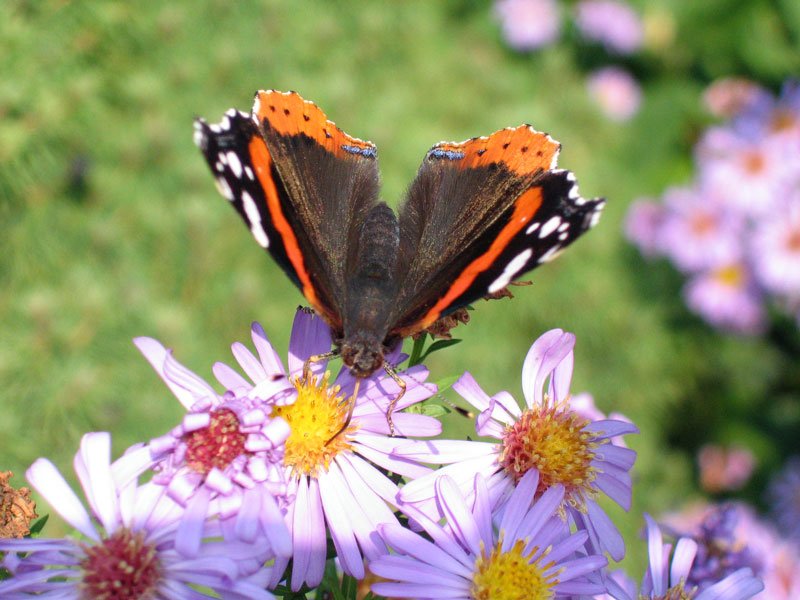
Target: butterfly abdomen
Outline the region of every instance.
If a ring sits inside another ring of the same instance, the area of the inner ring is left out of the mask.
[[[399,242],[399,229],[397,217],[386,204],[380,203],[369,210],[360,228],[357,251],[351,258],[352,264],[348,265],[347,292],[344,314],[344,334],[340,345],[344,361],[356,375],[366,376],[383,364],[384,342],[390,325],[389,318],[397,286],[395,271]]]

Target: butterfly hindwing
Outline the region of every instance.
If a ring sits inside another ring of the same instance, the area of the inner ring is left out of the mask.
[[[559,149],[557,141],[526,126],[497,131],[490,136],[457,143],[438,143],[428,153],[400,211],[401,247],[398,274],[401,284],[392,334],[403,337],[425,329],[439,318],[486,295],[500,290],[527,271],[552,258],[596,222],[603,200],[585,200],[579,196],[574,178],[570,172],[554,169]]]

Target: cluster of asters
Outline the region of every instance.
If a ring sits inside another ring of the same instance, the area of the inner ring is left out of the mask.
[[[736,113],[722,124],[708,128],[697,143],[695,154],[695,178],[689,185],[667,189],[660,201],[640,200],[632,206],[627,219],[627,235],[646,256],[664,256],[689,279],[684,288],[684,299],[690,309],[716,328],[746,335],[760,334],[768,325],[768,307],[774,307],[800,320],[800,84],[788,83],[777,98],[760,88],[735,80],[718,83],[706,97],[715,112]]]
[[[476,411],[476,433],[486,441],[442,440],[440,422],[419,409],[403,412],[437,393],[423,365],[412,366],[399,373],[407,387],[394,416],[395,435],[391,437],[385,411],[400,389],[393,379],[381,373],[357,382],[345,369],[334,379],[324,361],[307,362],[331,347],[331,331],[317,316],[300,309],[296,316],[285,366],[259,325],[251,327],[255,352],[239,342],[231,347],[239,369],[217,362],[212,370],[222,392],[179,363],[158,341],[141,337],[134,342],[187,412],[181,422],[166,434],[131,448],[113,461],[109,434],[86,434],[73,463],[86,500],[85,505],[50,461],[38,459],[26,474],[30,483],[77,533],[62,539],[35,537],[0,540],[1,565],[9,577],[0,581],[0,597],[10,599],[31,597],[97,599],[124,598],[274,598],[273,594],[305,593],[321,585],[328,561],[335,557],[341,572],[370,583],[374,595],[402,598],[630,598],[716,600],[746,600],[764,587],[749,563],[724,571],[693,571],[701,544],[689,537],[665,545],[659,525],[647,520],[649,567],[639,588],[607,566],[626,555],[622,537],[600,503],[610,500],[629,510],[635,454],[621,437],[638,431],[625,417],[601,414],[588,395],[570,395],[575,335],[558,330],[547,331],[531,346],[522,366],[522,405],[506,391],[489,396],[468,372],[453,387]],[[398,351],[386,358],[398,365],[406,359]]]
[[[567,10],[559,0],[496,0],[495,12],[500,22],[505,40],[514,49],[521,52],[535,51],[554,44],[560,37],[565,23],[570,22],[580,39],[587,44],[601,47],[611,58],[634,54],[642,48],[645,38],[645,29],[642,19],[633,7],[622,0],[581,0]],[[642,94],[638,82],[624,67],[608,65],[591,72],[586,81],[588,95],[606,117],[615,121],[625,121],[631,118],[638,112]]]

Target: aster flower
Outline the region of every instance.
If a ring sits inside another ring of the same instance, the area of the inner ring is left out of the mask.
[[[587,86],[589,94],[605,116],[612,120],[621,122],[629,120],[638,112],[641,102],[641,89],[639,85],[630,73],[618,67],[604,67],[590,74],[587,79]]]
[[[557,513],[565,494],[561,485],[550,486],[536,501],[532,500],[539,484],[539,474],[532,469],[524,475],[509,498],[498,527],[493,527],[493,517],[487,484],[480,475],[475,477],[471,503],[464,497],[455,482],[448,476],[439,477],[434,484],[437,503],[446,522],[445,526],[408,506],[402,508],[425,529],[431,541],[398,525],[381,525],[381,533],[396,553],[370,561],[370,571],[388,581],[372,584],[372,592],[387,597],[418,598],[517,598],[523,589],[526,598],[537,599],[566,597],[600,592],[603,586],[586,580],[586,575],[602,568],[607,562],[603,556],[578,554],[588,535],[583,531],[572,534]]]
[[[558,38],[561,28],[561,17],[558,2],[554,0],[499,0],[495,5],[495,12],[501,23],[504,36],[509,45],[518,50],[525,51],[536,50],[552,43]]]
[[[618,530],[597,502],[598,497],[606,495],[627,510],[631,501],[631,482],[629,471],[635,460],[635,452],[614,443],[612,438],[639,431],[631,422],[614,419],[591,419],[572,409],[569,388],[573,366],[574,335],[556,328],[542,335],[532,346],[523,364],[522,381],[526,404],[522,410],[508,392],[502,392],[490,397],[482,390],[472,376],[466,372],[452,387],[481,412],[475,422],[478,435],[496,438],[500,443],[445,440],[406,443],[395,451],[396,456],[428,463],[448,465],[436,471],[407,483],[401,491],[400,498],[404,503],[419,503],[421,508],[430,511],[434,479],[449,474],[468,494],[474,474],[481,473],[486,476],[492,505],[501,511],[511,493],[528,471],[539,472],[537,497],[554,485],[562,485],[565,491],[560,509],[562,516],[574,522],[578,528],[588,530],[590,552],[607,552],[617,561],[624,556],[624,543]]]
[[[631,6],[625,2],[613,0],[583,0],[577,4],[575,22],[582,36],[589,41],[601,44],[610,52],[618,54],[631,54],[641,47],[644,35],[644,29],[641,19]]]
[[[771,481],[768,490],[768,498],[770,502],[773,519],[777,523],[784,535],[800,544],[800,456],[794,456],[787,461],[784,467]]]
[[[38,459],[27,472],[28,481],[79,534],[82,538],[0,540],[0,552],[6,552],[0,564],[14,576],[0,583],[0,597],[9,600],[28,598],[33,594],[45,598],[79,598],[89,600],[116,598],[145,598],[160,599],[217,597],[199,592],[198,587],[208,588],[228,599],[273,598],[263,589],[268,570],[249,577],[242,572],[242,561],[265,552],[265,544],[207,540],[196,557],[187,558],[176,550],[180,542],[179,516],[182,509],[164,494],[164,488],[150,484],[140,486],[133,482],[120,484],[120,471],[110,463],[111,437],[106,433],[91,433],[84,436],[73,463],[90,508],[89,512],[53,464],[45,459]],[[222,534],[217,523],[207,523],[205,531],[209,537],[219,538]]]
[[[660,225],[659,240],[665,252],[679,270],[690,273],[729,264],[739,259],[742,253],[741,239],[744,228],[744,220],[738,212],[729,210],[708,191],[690,187],[675,187],[667,190],[663,197],[665,215]]]
[[[152,482],[165,487],[170,498],[182,506],[180,551],[191,557],[199,551],[204,522],[208,516],[218,515],[238,538],[250,542],[263,535],[269,542],[274,553],[285,557],[291,554],[290,536],[285,526],[281,504],[285,502],[286,484],[283,474],[283,446],[289,435],[289,427],[285,420],[273,416],[273,402],[286,396],[286,378],[273,380],[250,396],[229,390],[220,396],[208,383],[181,364],[155,339],[140,337],[133,341],[187,411],[181,423],[166,434],[128,452],[119,462],[129,475],[136,476],[148,468],[154,471]]]
[[[754,576],[750,568],[741,568],[709,585],[702,590],[688,581],[689,576],[698,555],[698,545],[694,540],[684,537],[677,540],[673,553],[671,544],[664,544],[661,530],[649,515],[645,515],[647,526],[649,565],[638,594],[625,577],[613,577],[606,579],[610,596],[616,600],[664,600],[668,599],[693,600],[748,600],[764,589],[763,581]]]
[[[666,211],[663,205],[651,199],[641,198],[634,201],[629,208],[625,221],[625,235],[632,243],[636,245],[644,256],[652,257],[663,253],[659,238],[661,225],[666,215]]]
[[[766,314],[761,293],[755,285],[750,270],[742,263],[736,262],[698,275],[686,284],[684,291],[685,300],[689,308],[715,327],[740,334],[755,334],[764,330],[766,323]]]
[[[761,105],[772,97],[769,92],[756,83],[745,78],[733,77],[726,77],[714,81],[705,91],[703,95],[704,102],[711,114],[717,117],[733,117],[742,113],[752,107]]]
[[[800,299],[800,190],[796,190],[786,201],[788,209],[779,211],[763,219],[756,225],[752,242],[753,270],[760,284],[771,293]],[[798,171],[798,182],[800,182],[800,171]]]
[[[320,318],[300,308],[296,314],[289,345],[288,372],[284,368],[260,325],[253,324],[252,335],[258,358],[242,344],[233,344],[234,355],[249,381],[224,364],[215,364],[214,373],[226,388],[249,394],[277,380],[289,381],[295,388],[295,398],[274,409],[274,414],[286,420],[292,429],[286,442],[283,463],[289,487],[286,521],[293,541],[291,588],[298,591],[304,582],[313,588],[322,580],[326,557],[326,535],[329,531],[344,573],[360,579],[364,576],[363,558],[372,559],[388,551],[376,531],[381,523],[398,523],[391,507],[396,504],[397,485],[375,466],[400,475],[414,478],[431,470],[411,460],[392,457],[391,452],[402,440],[389,435],[386,413],[390,402],[399,394],[399,387],[390,377],[378,372],[360,381],[360,388],[348,423],[348,401],[355,391],[356,379],[344,368],[333,382],[324,360],[311,363],[308,380],[303,375],[304,364],[309,357],[330,351],[332,341],[330,329]],[[399,411],[428,398],[436,392],[436,386],[424,382],[429,371],[419,365],[397,373],[407,384],[406,392],[395,407]],[[432,436],[442,431],[437,419],[418,414],[394,412],[393,419],[397,435]],[[271,586],[277,585],[288,560],[280,557],[275,561]],[[393,365],[403,361],[398,348],[385,359]]]

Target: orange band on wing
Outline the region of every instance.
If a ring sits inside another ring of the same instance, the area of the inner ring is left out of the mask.
[[[406,336],[422,330],[433,324],[448,307],[469,288],[478,276],[489,268],[506,248],[515,235],[529,222],[542,204],[542,189],[538,187],[532,187],[521,195],[516,201],[511,219],[502,230],[486,252],[471,262],[452,284],[445,294],[418,322],[400,330],[399,335]]]
[[[265,142],[260,138],[254,136],[250,141],[248,149],[260,183],[265,193],[267,203],[267,207],[275,228],[281,236],[287,256],[302,286],[303,295],[317,312],[321,314],[328,314],[322,308],[310,279],[301,250],[293,230],[283,213],[277,189],[271,174],[271,168],[272,160]]]

